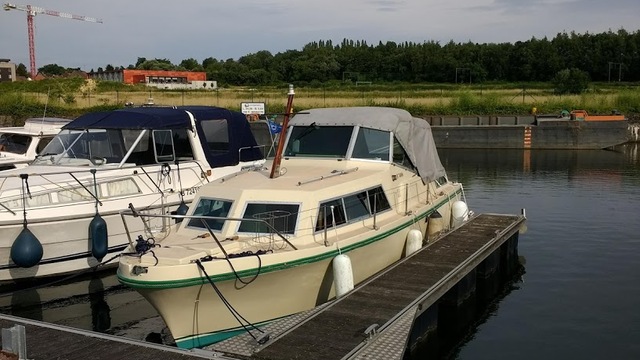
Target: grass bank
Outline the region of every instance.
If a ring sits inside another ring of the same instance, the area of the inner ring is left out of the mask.
[[[528,114],[534,106],[539,113],[558,113],[564,109],[584,109],[593,114],[609,113],[614,109],[629,116],[640,114],[640,89],[634,84],[620,85],[596,84],[587,92],[581,95],[561,96],[555,95],[548,84],[492,84],[482,85],[420,84],[416,85],[402,84],[372,85],[357,86],[353,85],[328,84],[327,86],[296,87],[295,110],[320,107],[363,106],[386,106],[402,108],[417,116],[428,115],[495,115]],[[215,91],[197,90],[168,90],[150,89],[141,85],[131,86],[109,82],[96,82],[79,79],[65,79],[7,84],[0,84],[0,115],[10,119],[11,123],[19,123],[28,117],[53,116],[72,118],[87,112],[119,108],[129,102],[139,106],[151,100],[157,105],[175,106],[184,105],[210,105],[239,110],[242,102],[266,102],[268,112],[277,113],[285,112],[287,86],[251,88],[220,88]]]

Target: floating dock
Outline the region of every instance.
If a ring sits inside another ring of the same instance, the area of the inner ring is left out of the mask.
[[[499,272],[512,271],[512,266],[517,260],[518,235],[526,220],[524,215],[481,214],[473,217],[466,223],[372,277],[344,296],[314,309],[272,322],[260,329],[270,335],[267,343],[259,344],[248,334],[243,334],[205,348],[189,351],[166,346],[8,316],[0,314],[0,325],[5,336],[6,329],[18,324],[25,327],[27,357],[34,359],[54,358],[71,360],[91,358],[112,360],[119,358],[154,359],[194,359],[201,358],[279,360],[300,359],[310,360],[319,359],[401,359],[412,354],[425,344],[452,317],[443,310],[453,305],[454,309],[467,300],[485,278]],[[254,336],[261,335],[254,330]]]

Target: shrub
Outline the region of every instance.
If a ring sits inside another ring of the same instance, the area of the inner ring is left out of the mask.
[[[557,94],[580,94],[588,88],[590,80],[588,73],[576,68],[569,69],[565,69],[557,72],[552,81],[554,85],[554,89]]]

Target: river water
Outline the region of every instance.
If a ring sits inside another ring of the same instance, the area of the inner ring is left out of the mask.
[[[627,145],[612,151],[467,151],[457,150],[441,151],[441,159],[451,177],[464,183],[469,206],[476,212],[518,213],[521,207],[526,210],[528,231],[520,236],[519,253],[525,260],[525,273],[509,294],[501,300],[486,319],[470,335],[468,341],[459,348],[454,359],[640,359],[640,161],[637,145]]]
[[[524,263],[524,273],[489,308],[455,349],[446,356],[451,359],[570,359],[640,359],[640,151],[637,145],[628,145],[610,151],[440,150],[440,156],[450,178],[463,183],[468,204],[475,213],[499,213],[516,214],[525,208],[528,230],[519,238],[519,254]],[[161,341],[163,324],[152,307],[136,293],[118,284],[114,272],[105,272],[99,276],[87,277],[37,290],[28,290],[0,296],[0,312],[138,339]]]

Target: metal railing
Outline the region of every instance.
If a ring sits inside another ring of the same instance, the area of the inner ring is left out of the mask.
[[[182,221],[186,219],[191,220],[195,219],[200,220],[210,236],[212,237],[222,252],[227,256],[227,254],[219,239],[215,234],[208,221],[212,220],[216,221],[255,222],[257,228],[264,226],[269,230],[267,234],[277,237],[293,249],[298,250],[282,233],[271,224],[268,218],[241,218],[225,217],[198,215],[159,214],[146,214],[135,209],[131,203],[129,209],[120,212],[129,243],[132,247],[136,247],[129,230],[125,216],[130,216],[141,219],[145,225],[144,218],[158,218],[178,220]]]

